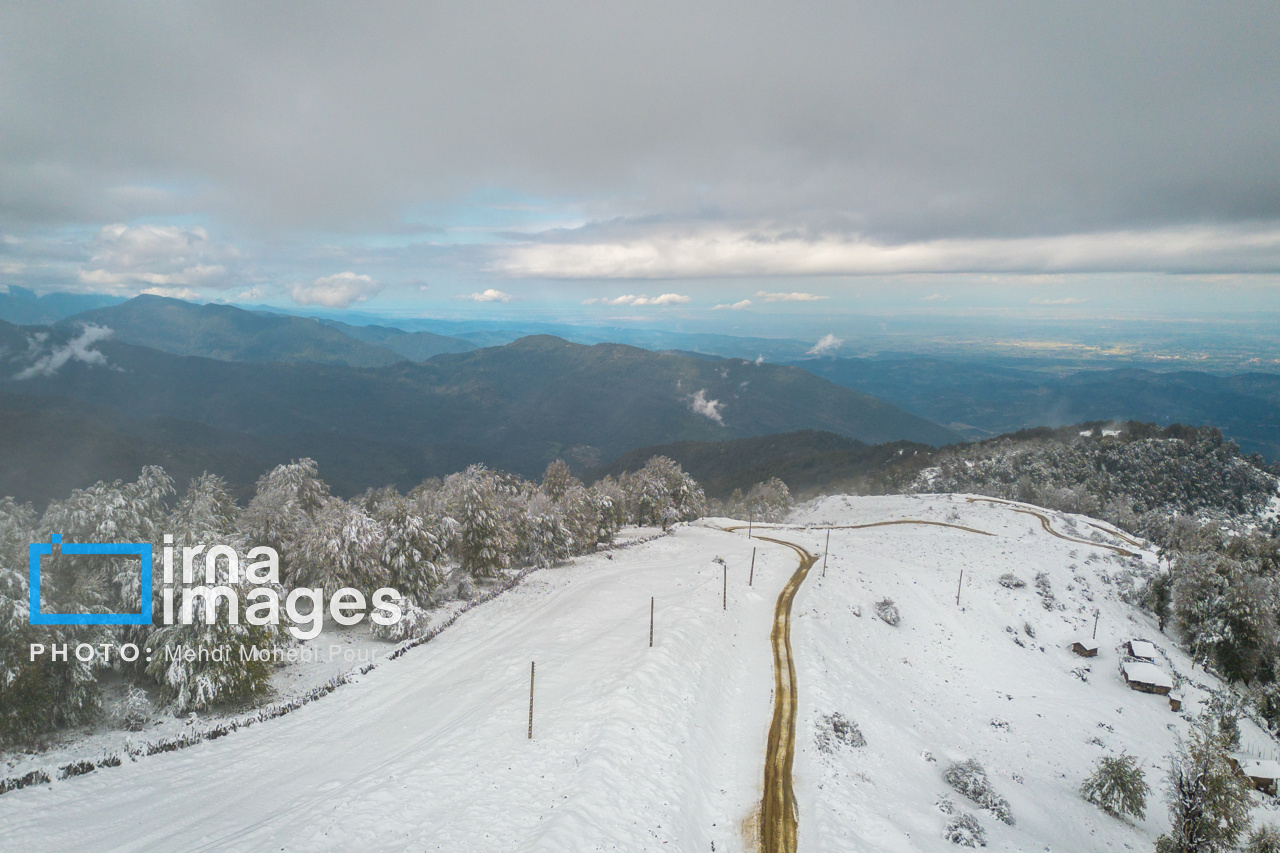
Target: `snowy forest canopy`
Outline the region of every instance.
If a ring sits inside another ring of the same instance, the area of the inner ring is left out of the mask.
[[[178,554],[186,546],[226,544],[241,554],[265,544],[280,553],[280,587],[354,588],[366,594],[388,585],[402,593],[403,618],[392,626],[371,625],[373,632],[387,640],[408,639],[424,630],[431,610],[448,599],[470,599],[523,568],[548,565],[608,545],[622,525],[664,526],[701,517],[708,507],[701,487],[671,460],[657,455],[637,471],[584,486],[559,459],[548,466],[540,484],[478,465],[443,479],[428,479],[404,495],[392,488],[369,491],[349,501],[333,495],[310,458],[278,466],[261,477],[247,506],[238,506],[219,477],[207,473],[193,480],[180,495],[164,469],[149,465],[135,482],[98,483],[51,504],[42,512],[8,498],[0,500],[0,743],[12,742],[53,727],[91,721],[100,711],[100,677],[108,666],[102,659],[29,660],[28,644],[135,644],[153,649],[152,662],[115,660],[109,665],[133,684],[158,684],[163,701],[179,713],[230,701],[253,700],[267,692],[270,663],[260,661],[169,660],[164,648],[235,646],[275,647],[292,642],[281,625],[232,624],[220,614],[213,624],[126,626],[34,626],[29,623],[28,546],[60,533],[68,542],[150,542],[158,555],[168,533]],[[141,606],[136,567],[119,558],[59,556],[42,575],[42,610],[61,613],[136,613]],[[778,519],[791,508],[787,488],[776,480],[737,497],[732,509]],[[153,609],[160,609],[160,571],[154,571]],[[224,565],[218,582],[229,583]]]

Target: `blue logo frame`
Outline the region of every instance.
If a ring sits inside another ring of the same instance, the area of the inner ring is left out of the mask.
[[[152,625],[152,588],[153,546],[149,543],[94,544],[82,543],[63,543],[61,534],[53,534],[49,544],[30,543],[30,622],[34,625]],[[141,608],[138,614],[85,613],[71,614],[44,614],[40,610],[41,561],[42,555],[53,555],[53,545],[60,545],[63,555],[115,555],[138,556],[141,562]]]

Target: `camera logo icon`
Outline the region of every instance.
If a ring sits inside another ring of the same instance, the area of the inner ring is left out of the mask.
[[[152,625],[152,588],[153,546],[149,543],[117,543],[105,544],[83,543],[63,543],[61,534],[53,534],[50,543],[30,543],[30,623],[34,625]],[[140,612],[135,614],[91,613],[49,614],[41,613],[41,558],[53,554],[55,545],[61,546],[61,554],[69,555],[137,556],[141,564],[141,601]]]

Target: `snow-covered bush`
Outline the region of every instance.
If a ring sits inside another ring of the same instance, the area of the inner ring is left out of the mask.
[[[944,780],[953,788],[979,806],[989,811],[1004,823],[1013,825],[1014,821],[1009,804],[993,790],[984,768],[974,758],[948,766],[943,775]]]
[[[131,731],[137,732],[142,730],[150,720],[153,712],[153,707],[145,691],[134,685],[129,685],[119,711],[119,721],[121,726]]]
[[[973,815],[966,813],[959,813],[951,817],[944,830],[944,838],[949,841],[960,846],[973,848],[986,846],[986,833],[977,819]]]
[[[1244,853],[1280,853],[1280,831],[1273,826],[1267,825],[1259,828],[1253,832],[1244,848]]]
[[[840,746],[846,746],[852,748],[863,748],[867,742],[856,722],[848,719],[838,711],[820,718],[816,733],[816,744],[820,752],[831,754]]]
[[[1003,587],[1010,589],[1020,589],[1026,587],[1026,582],[1012,573],[1004,573],[998,579],[998,583]]]
[[[888,597],[875,604],[875,610],[880,619],[890,626],[897,626],[900,621],[900,613],[894,601]]]
[[[1140,820],[1145,816],[1146,798],[1149,788],[1145,781],[1144,772],[1138,764],[1137,757],[1123,754],[1118,757],[1105,756],[1099,759],[1092,774],[1083,784],[1080,791],[1085,800],[1099,806],[1107,813],[1115,817],[1130,815]]]

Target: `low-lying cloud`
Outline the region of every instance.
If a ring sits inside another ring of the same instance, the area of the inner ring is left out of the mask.
[[[56,345],[46,351],[45,346],[49,339],[47,333],[41,333],[31,337],[29,352],[36,357],[31,365],[14,375],[14,380],[26,380],[38,377],[49,377],[54,375],[71,360],[90,365],[107,365],[107,360],[104,354],[93,348],[95,344],[110,337],[113,331],[109,328],[87,323],[81,329],[80,333],[63,345]]]
[[[708,400],[706,389],[701,389],[689,398],[689,406],[691,411],[704,416],[724,427],[720,400]]]
[[[838,349],[844,343],[843,339],[838,337],[833,334],[826,334],[805,354],[815,356],[828,354]]]

